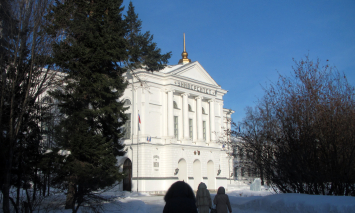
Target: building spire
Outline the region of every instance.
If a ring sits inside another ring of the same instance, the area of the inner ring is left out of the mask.
[[[179,64],[184,64],[189,63],[192,61],[186,57],[188,57],[188,53],[186,51],[185,37],[185,33],[184,32],[183,41],[184,46],[183,53],[180,55],[182,55],[182,59],[179,60]]]
[[[184,47],[184,51],[182,52],[186,52],[186,48],[185,39],[185,33],[183,33],[183,39]]]

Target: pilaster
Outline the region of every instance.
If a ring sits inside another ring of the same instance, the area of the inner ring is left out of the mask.
[[[197,124],[197,141],[201,142],[202,140],[203,142],[203,138],[202,115],[202,106],[201,101],[202,103],[202,98],[199,96],[195,98],[197,103],[196,106],[197,110],[196,108]]]
[[[174,122],[173,105],[173,90],[172,90],[168,91],[167,105],[168,107],[167,113],[168,123],[167,127],[168,137],[174,137]]]
[[[210,134],[211,142],[214,142],[216,137],[215,128],[215,101],[216,100],[212,99],[208,101],[209,103],[209,107],[210,111],[209,114],[210,118],[209,116],[210,122],[210,132],[209,130]]]
[[[180,96],[182,96],[182,105],[183,127],[183,140],[190,140],[189,135],[189,131],[188,114],[188,94],[186,93],[184,93]]]

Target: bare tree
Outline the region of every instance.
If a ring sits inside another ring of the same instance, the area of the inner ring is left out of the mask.
[[[239,129],[242,124],[244,131],[242,132],[235,130],[233,134],[240,138],[240,141],[237,145],[238,152],[234,154],[240,159],[240,167],[244,171],[240,173],[245,173],[246,170],[253,174],[252,176],[259,176],[261,179],[261,184],[264,185],[264,174],[263,167],[262,154],[265,153],[266,141],[262,132],[264,127],[265,127],[260,116],[260,114],[257,108],[247,107],[246,110],[246,116],[243,121],[238,127]]]
[[[51,51],[50,44],[51,42],[49,37],[42,33],[43,16],[45,15],[51,0],[3,0],[0,5],[1,22],[0,43],[1,57],[0,68],[1,72],[0,79],[0,91],[1,95],[0,106],[0,130],[1,134],[0,139],[1,161],[1,189],[3,196],[3,211],[6,213],[10,212],[10,200],[16,212],[19,212],[19,198],[15,199],[8,194],[14,178],[13,167],[17,167],[20,171],[17,175],[17,180],[21,182],[21,157],[27,146],[26,142],[29,136],[39,142],[40,137],[38,136],[39,120],[37,115],[38,109],[37,101],[40,95],[53,83],[55,73],[50,71],[50,55]]]
[[[270,182],[271,186],[285,193],[290,192],[313,194],[355,195],[354,185],[355,181],[355,134],[354,130],[355,124],[355,100],[354,87],[348,84],[346,77],[327,65],[321,67],[319,61],[313,62],[307,58],[295,63],[294,71],[291,77],[280,76],[278,82],[265,89],[265,94],[258,104],[253,112],[249,107],[246,117],[243,122],[243,132],[238,135],[246,142],[242,146],[248,151],[254,153],[254,158],[250,158]]]

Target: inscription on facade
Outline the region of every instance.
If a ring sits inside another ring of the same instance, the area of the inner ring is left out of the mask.
[[[196,91],[203,93],[209,94],[212,95],[216,95],[216,92],[217,91],[206,88],[195,85],[188,83],[180,81],[176,81],[174,82],[177,86],[181,87]]]

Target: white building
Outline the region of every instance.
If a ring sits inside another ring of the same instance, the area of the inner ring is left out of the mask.
[[[205,182],[209,189],[216,189],[220,186],[226,187],[229,179],[233,179],[233,161],[222,148],[222,144],[217,142],[226,129],[230,129],[230,119],[233,111],[223,108],[223,96],[228,92],[216,83],[198,61],[191,62],[186,51],[184,38],[184,50],[182,54],[182,58],[177,65],[171,65],[158,72],[148,72],[144,70],[135,70],[133,77],[129,72],[126,76],[130,83],[124,93],[123,98],[129,108],[126,112],[131,119],[126,124],[126,136],[124,142],[126,146],[126,156],[120,158],[119,162],[128,176],[122,183],[123,190],[156,193],[167,191],[171,184],[179,180],[185,180],[195,191],[200,182]],[[138,128],[138,112],[141,122]]]

